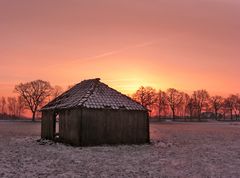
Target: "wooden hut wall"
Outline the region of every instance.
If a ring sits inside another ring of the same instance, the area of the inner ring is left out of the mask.
[[[143,111],[137,111],[115,110],[107,110],[87,109],[83,109],[82,113],[82,117],[81,138],[82,145],[88,145],[111,144],[140,144],[149,142],[149,128],[148,113]]]
[[[53,117],[54,119],[53,111],[43,111],[42,114],[41,129],[41,137],[45,139],[54,139],[54,122]]]
[[[81,110],[79,109],[75,109],[71,110],[67,110],[61,111],[59,113],[59,130],[60,138],[63,142],[68,143],[74,145],[80,145],[80,139],[81,115]]]

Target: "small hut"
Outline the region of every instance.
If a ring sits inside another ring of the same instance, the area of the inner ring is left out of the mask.
[[[140,104],[134,101],[130,98],[111,88],[99,80],[101,79],[92,79],[88,80],[84,80],[49,103],[41,109],[42,113],[41,137],[44,139],[57,140],[61,141],[61,142],[77,146],[84,146],[108,144],[138,144],[149,143],[149,124],[148,111]]]

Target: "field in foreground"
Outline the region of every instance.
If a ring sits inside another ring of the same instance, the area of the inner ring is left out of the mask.
[[[92,177],[188,177],[240,177],[240,143],[239,139],[240,131],[240,125],[237,123],[188,123],[190,124],[183,123],[179,124],[175,123],[163,124],[155,123],[151,123],[151,135],[152,145],[129,146],[76,148],[59,144],[53,144],[50,142],[44,145],[40,145],[36,140],[40,138],[40,123],[22,122],[12,122],[0,121],[0,177]]]

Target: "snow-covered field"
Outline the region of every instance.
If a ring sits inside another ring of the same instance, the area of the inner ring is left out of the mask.
[[[10,122],[0,121],[0,177],[97,177],[228,177],[240,177],[240,124],[226,123],[197,123],[187,124],[183,123],[179,124],[175,123],[162,124],[154,123],[151,124],[151,133],[152,145],[130,146],[118,146],[112,147],[108,146],[100,147],[77,148],[49,142],[44,145],[38,142],[40,131],[40,123],[20,122]]]

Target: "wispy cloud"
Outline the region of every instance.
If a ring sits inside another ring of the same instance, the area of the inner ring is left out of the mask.
[[[142,43],[141,43],[129,46],[114,50],[110,51],[97,55],[81,59],[81,61],[87,61],[100,59],[105,57],[115,55],[129,50],[134,49],[141,48],[149,46],[156,44],[156,41],[150,41]]]
[[[72,64],[77,63],[77,64],[81,63],[85,63],[91,61],[104,59],[102,58],[106,57],[111,56],[122,53],[126,51],[139,48],[143,48],[149,46],[157,44],[157,42],[155,41],[147,41],[149,42],[145,42],[133,45],[130,45],[126,47],[123,47],[119,49],[108,51],[104,53],[101,53],[97,55],[91,56],[84,58],[77,58],[69,60],[68,59],[68,64],[70,63]],[[57,67],[59,65],[63,65],[61,64],[56,63],[54,64],[48,67]]]

